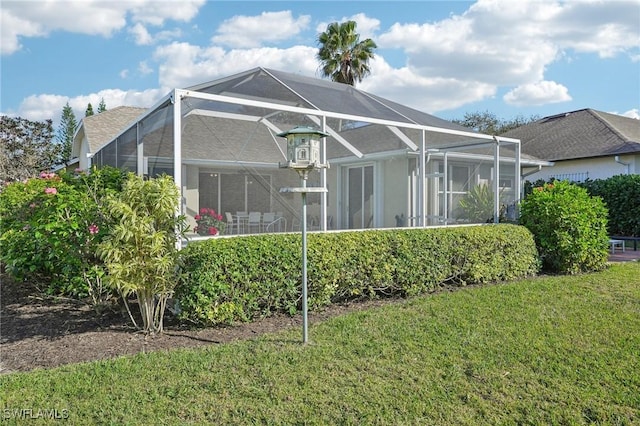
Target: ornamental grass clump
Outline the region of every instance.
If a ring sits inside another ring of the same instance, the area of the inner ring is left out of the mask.
[[[163,329],[163,318],[167,301],[171,297],[178,278],[178,257],[177,238],[182,238],[187,226],[185,217],[174,215],[179,206],[180,193],[171,177],[164,175],[157,178],[149,179],[130,174],[120,193],[110,197],[107,201],[107,210],[113,220],[113,225],[98,248],[98,253],[104,262],[108,272],[109,284],[115,288],[121,296],[135,326],[139,327],[129,309],[127,301],[130,295],[136,294],[142,320],[142,330],[147,333],[161,333]]]
[[[589,196],[585,189],[565,181],[556,181],[533,189],[532,193],[523,200],[520,210],[521,214],[520,222],[533,233],[541,259],[543,270],[555,273],[573,274],[600,270],[605,267],[608,257],[607,210],[601,198]]]

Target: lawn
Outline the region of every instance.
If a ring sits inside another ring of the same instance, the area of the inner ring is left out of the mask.
[[[63,417],[71,424],[384,424],[494,425],[499,424],[640,424],[640,262],[613,265],[604,272],[578,276],[542,277],[523,281],[443,292],[337,317],[309,328],[310,345],[300,344],[301,330],[261,336],[254,340],[190,350],[144,354],[112,360],[0,376],[0,404],[4,421],[19,423],[21,418],[39,417],[28,424],[45,423],[44,416]]]

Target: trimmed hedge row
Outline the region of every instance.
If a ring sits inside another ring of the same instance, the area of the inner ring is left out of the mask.
[[[578,185],[585,187],[591,196],[598,196],[602,198],[606,205],[608,210],[608,227],[609,235],[628,236],[640,236],[640,192],[640,174],[635,174],[631,175],[618,175],[606,179],[588,180]]]
[[[356,231],[337,233],[314,233],[308,235],[308,303],[311,310],[336,302],[362,298],[416,295],[432,291],[442,284],[471,284],[516,279],[535,274],[538,270],[538,258],[533,236],[525,227],[501,224],[481,226],[449,228]],[[301,236],[294,234],[266,235],[213,239],[191,243],[182,251],[184,270],[175,295],[180,304],[180,319],[206,325],[244,321],[278,312],[296,314],[301,304]]]

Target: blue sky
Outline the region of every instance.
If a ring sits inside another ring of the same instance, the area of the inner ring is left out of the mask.
[[[316,38],[329,22],[355,20],[362,38],[370,37],[378,44],[370,75],[357,88],[447,119],[462,118],[466,112],[489,111],[504,119],[549,115],[586,108],[640,118],[640,0],[531,1],[527,0],[429,1],[207,1],[201,0],[71,1],[2,0],[1,7],[1,76],[0,113],[36,120],[53,119],[56,124],[67,101],[80,119],[90,101],[95,109],[103,97],[108,108],[125,105],[148,107],[174,87],[183,87],[219,78],[259,66],[319,77]]]

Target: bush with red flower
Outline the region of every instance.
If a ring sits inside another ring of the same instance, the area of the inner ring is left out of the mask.
[[[208,208],[201,208],[198,215],[193,216],[197,223],[197,225],[193,230],[200,235],[214,236],[224,232],[225,224],[223,221],[223,216],[217,213],[214,209]]]

